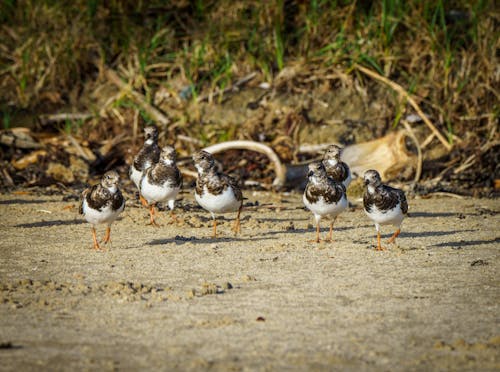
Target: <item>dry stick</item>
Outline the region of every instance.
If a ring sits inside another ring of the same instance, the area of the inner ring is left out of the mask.
[[[407,121],[403,119],[401,122],[402,122],[408,132],[409,135],[415,143],[417,150],[417,166],[415,174],[414,183],[415,184],[419,181],[421,176],[423,159],[422,154],[421,147],[417,138],[413,130],[410,125]]]
[[[165,126],[171,123],[167,116],[147,102],[145,96],[133,90],[131,86],[127,83],[123,82],[116,72],[108,68],[109,69],[105,69],[105,74],[109,81],[110,81],[122,90],[127,91],[138,105],[155,121]]]
[[[235,141],[229,141],[220,143],[204,148],[204,150],[210,153],[216,153],[233,149],[239,149],[255,151],[266,155],[274,165],[276,176],[275,180],[273,182],[273,186],[279,187],[285,185],[286,175],[286,168],[281,162],[279,158],[275,152],[268,146],[258,142],[241,140]]]
[[[225,88],[226,89],[216,91],[216,92],[208,94],[206,94],[197,98],[196,102],[201,102],[210,98],[214,98],[220,95],[222,95],[235,89],[253,79],[258,74],[255,72],[253,72],[240,79],[230,86]]]
[[[358,70],[371,77],[388,85],[393,89],[406,98],[407,100],[424,122],[431,130],[436,136],[447,150],[450,151],[452,148],[452,146],[433,124],[430,121],[427,117],[422,111],[418,105],[408,92],[402,87],[396,83],[377,73],[373,71],[362,66],[356,64],[355,66]]]
[[[43,125],[52,122],[57,122],[69,120],[86,120],[92,118],[94,115],[90,113],[57,113],[59,114],[41,115],[40,114],[39,118]]]
[[[75,148],[79,156],[88,161],[90,161],[91,160],[83,150],[83,149],[73,136],[68,134],[67,137],[71,143]]]

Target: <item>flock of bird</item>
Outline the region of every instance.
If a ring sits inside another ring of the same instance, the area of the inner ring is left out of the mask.
[[[171,218],[176,218],[173,212],[176,198],[182,186],[182,176],[176,165],[176,151],[171,145],[160,148],[158,144],[158,129],[154,126],[147,126],[144,130],[145,142],[130,167],[129,176],[139,190],[141,203],[149,208],[150,225],[158,226],[155,220],[157,203],[167,203],[171,212]],[[304,205],[313,213],[316,223],[316,235],[315,242],[320,242],[320,221],[324,218],[330,218],[330,229],[326,241],[333,241],[333,225],[337,218],[348,206],[346,190],[351,181],[351,173],[347,164],[340,160],[342,148],[332,144],[325,153],[322,161],[309,164],[308,173],[308,182],[303,195]],[[211,214],[213,222],[213,237],[217,237],[217,225],[216,214],[231,212],[238,212],[233,228],[236,234],[240,232],[240,216],[243,204],[243,195],[238,183],[231,177],[218,171],[213,156],[209,153],[202,150],[192,156],[197,172],[197,177],[194,195],[197,203]],[[403,191],[383,184],[377,170],[367,170],[364,175],[365,190],[363,198],[364,210],[368,217],[374,222],[377,233],[377,250],[382,250],[380,225],[393,225],[397,228],[388,242],[393,243],[400,232],[401,224],[408,210],[407,200]],[[79,211],[91,225],[94,249],[101,249],[96,234],[96,224],[106,224],[106,232],[102,243],[107,244],[110,240],[111,225],[125,208],[125,200],[119,188],[119,174],[113,170],[105,173],[100,183],[86,189],[82,193]]]

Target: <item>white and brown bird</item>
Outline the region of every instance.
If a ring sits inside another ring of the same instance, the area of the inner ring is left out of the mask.
[[[367,170],[364,175],[364,182],[366,186],[363,198],[364,208],[365,212],[368,216],[375,224],[377,235],[377,250],[385,250],[381,245],[381,238],[380,225],[392,225],[397,227],[397,229],[387,243],[393,243],[399,234],[404,217],[408,211],[408,205],[406,197],[403,191],[389,186],[382,183],[379,173],[375,170]]]
[[[107,225],[106,233],[103,241],[105,245],[110,241],[111,225],[118,217],[121,212],[123,212],[125,205],[125,200],[119,188],[119,174],[115,171],[108,171],[103,176],[100,183],[90,187],[82,192],[79,211],[90,224],[93,238],[93,246],[95,250],[100,250],[101,248],[97,240],[96,233],[96,225],[103,224]]]
[[[160,149],[158,145],[158,130],[156,126],[153,125],[144,127],[144,142],[143,146],[134,158],[133,162],[129,170],[129,178],[133,181],[137,188],[140,188],[140,184],[144,171],[151,167],[154,164],[158,162],[160,155]],[[141,203],[146,206],[147,204],[145,200],[140,196]]]
[[[330,145],[325,152],[324,156],[322,161],[327,173],[327,175],[337,182],[342,183],[345,187],[347,189],[351,181],[351,174],[349,166],[341,160],[342,148],[336,145]]]
[[[315,242],[320,242],[320,222],[322,218],[330,218],[330,227],[329,234],[326,241],[333,241],[333,225],[339,214],[347,208],[348,204],[345,187],[342,183],[335,181],[327,175],[324,165],[321,162],[309,163],[308,182],[303,195],[303,201],[305,205],[314,215],[316,223],[316,237]]]
[[[236,181],[232,177],[217,171],[214,159],[212,155],[205,151],[199,151],[193,155],[193,160],[198,173],[195,191],[195,199],[201,207],[210,212],[213,220],[213,237],[215,238],[217,234],[217,229],[216,214],[231,212],[237,212],[237,216],[233,228],[236,234],[240,231],[240,216],[243,204],[243,197],[242,192]]]
[[[173,218],[175,218],[173,211],[175,207],[175,199],[182,186],[182,176],[176,164],[176,153],[174,148],[170,146],[166,146],[161,151],[158,162],[145,170],[140,182],[139,187],[141,196],[147,201],[150,211],[150,221],[152,226],[159,226],[155,220],[155,208],[158,202],[167,202]]]

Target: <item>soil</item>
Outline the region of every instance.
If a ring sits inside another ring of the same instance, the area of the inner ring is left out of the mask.
[[[352,207],[337,220],[333,243],[310,243],[315,231],[311,213],[303,208],[300,193],[274,193],[246,191],[247,205],[243,213],[241,236],[235,237],[231,233],[232,214],[218,219],[219,238],[210,238],[212,230],[209,214],[196,206],[191,190],[184,191],[177,206],[178,222],[171,224],[168,212],[160,212],[160,229],[148,225],[148,212],[130,195],[123,217],[112,226],[112,243],[105,252],[93,251],[89,225],[77,215],[78,201],[72,196],[13,193],[0,195],[0,233],[2,237],[0,252],[0,370],[344,370],[496,370],[500,369],[499,284],[499,199],[446,198],[410,199],[410,215],[396,244],[387,244],[385,252],[374,251],[375,228],[363,213],[360,199],[351,199]],[[392,234],[391,226],[384,228],[384,241]],[[328,221],[323,221],[322,236],[327,234]]]

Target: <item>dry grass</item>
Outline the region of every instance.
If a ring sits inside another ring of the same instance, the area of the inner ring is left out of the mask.
[[[208,131],[203,127],[199,96],[211,97],[210,93],[222,91],[237,79],[256,71],[260,81],[272,82],[278,93],[295,94],[319,89],[328,90],[343,88],[362,90],[370,101],[384,101],[385,110],[382,120],[396,127],[404,115],[412,111],[407,99],[387,86],[374,88],[378,83],[355,68],[359,64],[402,86],[455,148],[472,144],[478,148],[497,138],[496,128],[499,114],[499,13],[493,1],[441,1],[433,2],[386,0],[368,5],[354,1],[207,1],[178,1],[168,5],[161,1],[140,2],[124,1],[64,1],[6,0],[0,6],[0,105],[4,128],[26,124],[26,118],[59,112],[90,112],[94,117],[88,121],[67,121],[55,126],[73,133],[90,134],[127,132],[137,137],[139,124],[153,121],[147,110],[128,93],[133,90],[141,95],[147,104],[155,105],[168,114],[169,124],[162,125],[167,133],[189,135],[210,143],[233,138],[245,138],[249,125],[237,126],[225,123]],[[270,142],[283,135],[296,145],[298,132],[289,128],[306,124],[298,109],[294,114],[302,123],[289,123],[268,138]],[[117,89],[106,77],[107,68],[116,71],[128,87]],[[225,95],[219,94],[212,102],[222,102]]]

